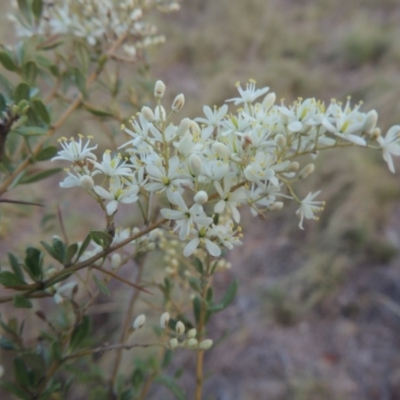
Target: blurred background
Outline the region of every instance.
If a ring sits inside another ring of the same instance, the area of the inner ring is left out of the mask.
[[[210,373],[205,385],[205,399],[214,400],[399,400],[400,393],[400,176],[389,173],[380,153],[361,149],[322,153],[316,164],[316,172],[299,191],[303,195],[322,188],[320,197],[328,202],[319,222],[307,222],[304,231],[299,230],[294,203],[271,215],[264,221],[246,215],[243,223],[244,245],[229,254],[233,269],[217,276],[217,285],[223,290],[234,275],[240,282],[238,294],[233,306],[214,318],[208,335],[217,341],[223,337],[215,348],[206,354],[206,369]],[[201,116],[203,104],[220,105],[226,99],[236,95],[235,83],[255,79],[259,87],[268,86],[287,104],[300,97],[316,97],[328,102],[332,97],[344,102],[349,94],[355,104],[363,99],[363,110],[376,109],[379,114],[379,125],[384,133],[392,124],[400,124],[400,6],[399,0],[236,0],[183,0],[181,11],[170,15],[153,14],[154,21],[167,38],[166,45],[150,50],[145,78],[149,83],[161,78],[166,83],[169,100],[182,91],[186,96],[185,115],[190,117]],[[0,225],[0,261],[5,260],[7,251],[17,252],[26,244],[38,245],[39,239],[57,230],[55,205],[60,203],[70,235],[83,238],[89,227],[101,229],[89,198],[85,200],[78,192],[60,190],[57,178],[15,191],[14,199],[20,196],[47,202],[46,210],[3,204]],[[96,126],[90,120],[71,119],[61,133],[68,137],[79,132],[96,136]],[[13,28],[6,19],[8,1],[0,5],[0,38],[3,43],[12,43]],[[190,393],[193,355],[183,351],[178,361],[185,371],[181,380]],[[144,77],[127,69],[125,85],[134,85]],[[168,399],[154,389],[151,399]]]

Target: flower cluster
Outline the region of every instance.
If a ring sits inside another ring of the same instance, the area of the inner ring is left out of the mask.
[[[159,80],[155,88],[156,105],[154,109],[145,106],[130,122],[130,127],[122,126],[122,130],[128,134],[128,141],[120,148],[125,154],[112,156],[109,151],[105,151],[101,163],[97,161],[88,142],[63,140],[63,149],[56,158],[73,163],[69,175],[60,185],[64,187],[81,186],[100,202],[105,202],[105,211],[110,219],[117,211],[120,203],[133,203],[153,199],[156,193],[166,205],[158,212],[167,220],[171,233],[185,243],[183,254],[188,257],[201,247],[213,256],[219,257],[224,249],[230,249],[241,243],[240,206],[246,203],[254,216],[281,209],[287,199],[298,203],[299,228],[303,229],[304,219],[317,219],[316,214],[324,208],[324,202],[315,199],[321,191],[310,193],[303,198],[296,195],[293,184],[306,178],[314,171],[313,161],[322,150],[338,147],[358,146],[380,149],[390,169],[394,173],[393,155],[400,155],[400,125],[392,126],[384,137],[377,125],[378,116],[375,110],[365,113],[360,110],[360,104],[352,107],[349,100],[344,104],[332,100],[328,106],[314,98],[297,100],[292,105],[276,104],[276,95],[267,88],[257,89],[252,80],[244,88],[238,85],[240,96],[229,100],[241,108],[230,114],[227,105],[212,108],[204,106],[204,117],[192,119],[185,118],[176,124],[171,121],[184,105],[184,95],[177,95],[169,113],[161,104],[166,86]],[[93,180],[99,175],[108,187],[96,185]]]
[[[26,36],[39,35],[43,36],[70,35],[85,39],[91,47],[102,42],[110,43],[122,35],[128,33],[130,41],[124,47],[125,51],[134,58],[138,51],[145,47],[164,42],[165,38],[161,35],[158,35],[156,26],[143,20],[143,16],[150,10],[156,8],[164,12],[179,10],[179,2],[171,0],[147,0],[143,1],[135,0],[43,0],[43,11],[40,20],[25,21],[17,14],[12,14],[8,17],[15,23],[18,36]],[[14,1],[15,9],[18,2]]]

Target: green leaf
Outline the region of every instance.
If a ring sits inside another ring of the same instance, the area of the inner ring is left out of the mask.
[[[15,88],[14,99],[15,103],[17,104],[23,100],[29,100],[30,98],[30,87],[26,82],[22,82]]]
[[[72,260],[76,253],[78,249],[78,244],[76,243],[74,243],[68,246],[64,260],[64,264],[65,266],[69,266],[71,264]]]
[[[110,111],[99,109],[86,104],[84,104],[85,109],[92,114],[99,117],[114,117],[114,113],[113,113]]]
[[[238,281],[236,280],[234,280],[229,286],[223,297],[221,301],[221,303],[224,307],[225,308],[229,305],[231,304],[235,297],[237,291],[238,285]]]
[[[221,311],[227,307],[233,301],[237,291],[238,285],[237,279],[230,284],[225,293],[220,303],[212,305],[208,307],[208,310],[212,312],[217,312]]]
[[[52,246],[47,243],[43,241],[40,242],[48,253],[54,258],[58,261],[63,262],[59,260],[58,255],[54,250]]]
[[[19,127],[12,132],[15,132],[17,134],[28,137],[31,136],[40,136],[46,134],[48,131],[48,129],[43,128],[35,126],[27,126],[25,127]]]
[[[113,239],[111,235],[104,231],[98,231],[92,230],[90,233],[92,240],[103,247],[108,247],[111,243]]]
[[[16,396],[17,396],[18,399],[29,400],[31,399],[31,395],[27,392],[25,391],[17,385],[11,382],[0,382],[0,387],[1,387],[10,393]]]
[[[22,281],[24,280],[24,277],[20,262],[18,260],[14,254],[10,253],[8,253],[8,257],[10,265],[13,270],[14,274]]]
[[[91,321],[89,317],[90,316],[85,315],[82,319],[82,321],[74,330],[71,336],[70,345],[70,349],[74,349],[80,345],[81,345],[84,340],[89,336],[91,329]]]
[[[52,240],[52,246],[55,253],[56,255],[57,253],[57,259],[62,263],[64,263],[66,252],[66,246],[63,241],[59,238],[58,237],[54,237]]]
[[[42,171],[37,173],[22,177],[20,181],[19,180],[19,184],[26,184],[36,182],[47,178],[63,170],[60,168],[53,168],[51,169],[44,170]]]
[[[137,389],[136,390],[140,388],[144,381],[145,377],[145,375],[142,369],[140,368],[135,368],[132,375],[131,381],[133,388]]]
[[[210,287],[208,287],[206,294],[206,301],[210,303],[213,301],[213,289],[210,285]]]
[[[84,76],[81,71],[77,68],[73,68],[73,75],[75,83],[78,88],[83,95],[86,96],[86,80]]]
[[[182,389],[177,383],[174,379],[165,375],[160,375],[162,376],[158,376],[153,380],[156,382],[167,387],[174,395],[177,400],[185,400],[187,399]]]
[[[22,295],[17,294],[13,296],[13,305],[17,308],[32,308],[33,305],[31,301]]]
[[[197,294],[193,299],[193,310],[196,322],[197,323],[199,323],[200,319],[201,311],[201,300],[199,296]]]
[[[43,9],[43,0],[33,0],[32,5],[32,11],[37,21],[41,18],[42,13]]]
[[[31,103],[34,111],[37,115],[41,121],[48,125],[50,124],[51,120],[50,116],[46,107],[43,102],[39,99],[33,99]]]
[[[9,271],[2,271],[4,272],[0,272],[0,283],[6,287],[14,287],[23,285],[27,285],[25,281],[20,279],[16,274]]]
[[[10,99],[12,97],[14,89],[12,84],[4,75],[0,74],[0,88],[4,95],[5,93],[6,97],[6,98]]]
[[[9,54],[5,51],[0,51],[0,62],[3,66],[6,69],[14,72],[18,70],[18,67],[15,62]]]
[[[77,257],[76,259],[79,260],[79,259],[85,250],[86,250],[92,239],[91,236],[91,234],[88,234],[82,243],[80,247],[78,252]]]
[[[18,348],[16,344],[8,338],[2,337],[0,339],[0,348],[4,350],[15,350]]]
[[[39,354],[33,353],[26,353],[21,356],[21,357],[24,362],[31,371],[33,383],[36,385],[39,379],[45,375],[46,367],[45,361],[44,360]]]
[[[25,18],[27,22],[31,23],[31,12],[28,1],[26,0],[18,0],[18,6],[21,13]]]
[[[90,63],[90,51],[88,45],[83,41],[76,40],[74,44],[76,55],[79,63],[80,69],[84,75],[88,72],[88,71]]]
[[[41,280],[43,274],[42,272],[42,268],[44,253],[38,249],[29,246],[26,250],[25,264],[26,270],[35,281]]]
[[[1,113],[6,109],[7,103],[7,102],[4,96],[0,93],[0,113]]]
[[[14,375],[18,383],[25,387],[30,387],[31,385],[31,381],[29,375],[28,370],[25,364],[21,358],[20,357],[16,357],[13,361],[14,369]]]
[[[195,292],[199,292],[201,291],[201,287],[199,279],[198,279],[194,277],[188,277],[188,281],[190,286]]]
[[[55,361],[61,361],[63,357],[62,352],[62,347],[60,342],[58,341],[53,341],[51,345],[51,354]]]
[[[109,290],[103,281],[101,281],[94,273],[93,275],[94,281],[96,285],[103,294],[109,297],[110,296],[110,292]]]
[[[50,146],[41,150],[35,157],[35,161],[43,161],[48,160],[54,157],[58,152],[58,148],[54,146]]]
[[[193,261],[193,264],[195,268],[199,273],[201,275],[203,275],[204,271],[203,265],[201,260],[199,258],[195,257]]]
[[[30,85],[34,85],[36,79],[38,74],[38,68],[35,62],[31,61],[29,61],[23,65],[22,70],[22,76],[25,81]]]

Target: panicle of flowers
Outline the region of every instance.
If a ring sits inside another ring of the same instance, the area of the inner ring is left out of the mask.
[[[184,105],[184,95],[175,96],[169,115],[161,103],[166,89],[162,81],[157,81],[154,93],[157,103],[154,108],[146,107],[131,119],[129,128],[121,127],[128,137],[126,143],[121,146],[129,157],[123,160],[120,156],[106,152],[101,163],[97,161],[88,142],[62,142],[63,149],[55,159],[69,161],[79,179],[67,178],[69,186],[64,183],[62,187],[81,186],[90,190],[108,204],[104,207],[109,217],[116,213],[120,202],[136,203],[141,195],[145,200],[158,196],[161,202],[160,216],[170,221],[167,229],[182,242],[184,258],[203,250],[214,257],[221,257],[225,250],[241,244],[240,210],[243,204],[250,206],[252,215],[263,217],[269,212],[280,210],[288,200],[298,203],[299,226],[302,230],[306,219],[318,219],[317,214],[324,209],[324,202],[316,199],[320,190],[299,196],[295,191],[294,184],[301,189],[304,181],[316,169],[313,161],[322,150],[338,147],[358,146],[380,149],[391,171],[395,170],[392,156],[400,155],[400,125],[392,126],[384,137],[377,125],[378,115],[374,109],[366,113],[360,110],[361,104],[352,106],[349,98],[344,105],[334,99],[327,105],[313,98],[296,100],[292,105],[275,104],[276,95],[267,88],[257,89],[254,81],[250,81],[244,89],[238,84],[239,97],[228,100],[241,107],[229,114],[227,105],[217,108],[203,107],[205,116],[193,119],[183,118],[176,123],[172,122]],[[90,177],[104,176],[109,188],[98,185],[82,184],[83,175]],[[180,262],[167,251],[169,269],[173,274]]]
[[[144,1],[136,0],[43,0],[43,11],[40,19],[27,20],[17,12],[9,15],[9,19],[14,22],[18,36],[23,37],[37,35],[43,36],[70,35],[86,40],[89,45],[94,46],[103,43],[111,43],[122,35],[128,33],[128,37],[124,47],[125,53],[134,59],[140,50],[146,47],[165,42],[164,36],[157,34],[157,27],[143,18],[152,8],[164,12],[175,11],[179,9],[179,0],[148,0]],[[13,1],[14,8],[18,9],[17,1]]]

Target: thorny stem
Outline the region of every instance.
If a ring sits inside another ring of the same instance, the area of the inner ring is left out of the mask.
[[[40,152],[48,138],[53,136],[56,131],[61,127],[72,113],[80,106],[84,96],[80,93],[58,120],[55,124],[51,126],[46,135],[43,136],[32,151],[31,156],[25,159],[5,180],[0,187],[0,197],[6,192],[8,188],[19,174],[25,170],[32,162],[32,161]],[[107,56],[111,57],[127,37],[128,33],[128,32],[120,36],[113,44],[107,52]],[[90,86],[98,77],[102,71],[103,67],[92,73],[87,79],[86,84],[86,88]]]
[[[129,330],[132,323],[133,313],[135,304],[139,296],[140,292],[139,290],[135,290],[132,294],[129,303],[128,307],[126,311],[125,317],[120,335],[119,341],[122,345],[127,339],[127,335]],[[112,394],[115,382],[122,358],[122,352],[123,348],[119,348],[116,353],[116,355],[114,363],[110,380],[110,391]],[[137,276],[135,280],[135,284],[139,283],[141,279],[144,267],[145,257],[143,257],[139,260],[138,267],[138,272]]]

